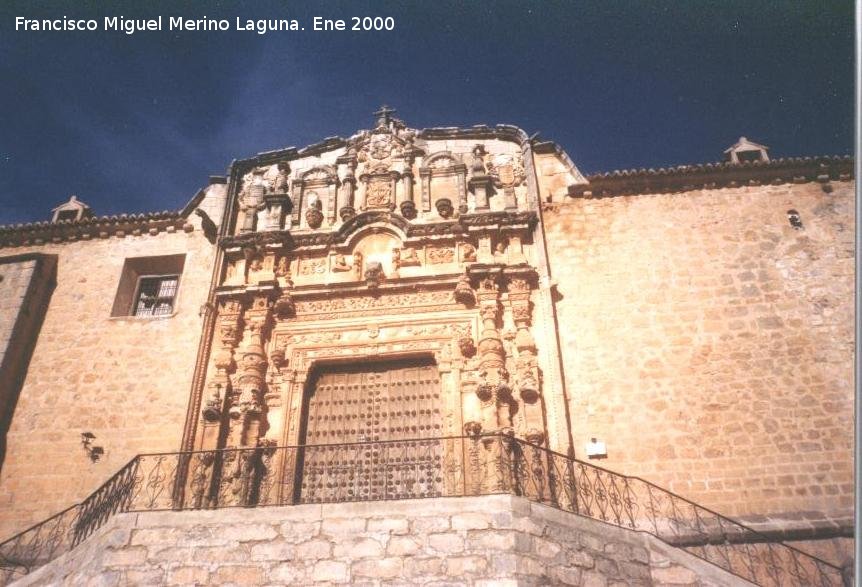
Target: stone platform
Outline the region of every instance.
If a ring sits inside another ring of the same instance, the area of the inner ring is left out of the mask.
[[[652,585],[751,585],[743,580],[647,534],[625,530],[507,495],[490,496],[197,511],[118,514],[81,546],[12,584],[17,585],[370,585],[461,585],[480,586],[563,585],[595,586]]]

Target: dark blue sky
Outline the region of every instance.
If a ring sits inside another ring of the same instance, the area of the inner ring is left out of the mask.
[[[510,123],[559,142],[583,172],[713,161],[741,134],[771,146],[773,156],[850,154],[853,140],[853,4],[845,1],[527,2],[232,2],[42,3],[7,1],[0,8],[0,224],[47,219],[50,209],[74,192],[100,215],[180,208],[212,174],[224,174],[231,160],[286,146],[303,146],[333,135],[347,136],[372,124],[371,112],[385,101],[412,127]],[[300,32],[142,32],[129,36],[119,32],[15,32],[14,16],[96,18],[124,15],[128,17],[183,16],[224,18],[297,18],[307,30]],[[393,32],[312,32],[313,16],[345,18],[362,15],[395,17]]]

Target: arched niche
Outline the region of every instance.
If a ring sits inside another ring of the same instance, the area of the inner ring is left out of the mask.
[[[320,227],[323,219],[319,222],[315,222],[315,213],[308,210],[316,209],[322,214],[330,226],[334,225],[336,217],[336,195],[338,183],[337,169],[333,166],[326,165],[314,167],[301,173],[300,178],[293,181],[293,225],[300,228],[314,229]]]
[[[423,165],[419,169],[421,182],[422,208],[423,212],[430,212],[434,207],[440,215],[446,217],[445,206],[442,213],[438,201],[445,199],[461,213],[467,212],[467,202],[466,179],[467,167],[462,163],[449,151],[441,151],[431,154],[423,160]]]

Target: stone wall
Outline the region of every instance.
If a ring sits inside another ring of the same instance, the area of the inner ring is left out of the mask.
[[[8,435],[7,455],[0,476],[0,541],[83,499],[138,453],[178,450],[180,442],[202,322],[199,312],[209,288],[215,247],[204,238],[197,215],[189,216],[190,232],[181,229],[137,236],[127,235],[37,246],[0,249],[0,256],[36,252],[57,255],[57,284],[46,313]],[[173,316],[162,318],[110,317],[125,258],[185,253],[185,262]],[[103,446],[105,454],[98,462],[92,463],[82,445],[81,434],[85,430],[95,435],[94,445]]]
[[[631,532],[535,504],[521,498],[500,495],[474,498],[452,498],[213,511],[124,514],[117,517],[79,548],[26,577],[15,585],[70,584],[124,585],[133,584],[331,585],[335,584],[376,585],[494,586],[547,585],[611,586],[634,585],[750,585],[682,551],[667,546],[648,535]]]
[[[543,213],[554,277],[558,283],[560,332],[576,455],[585,458],[585,445],[594,437],[606,443],[608,457],[597,464],[628,474],[641,476],[688,498],[729,515],[788,513],[784,520],[847,519],[852,507],[853,329],[853,182],[834,182],[830,194],[818,183],[774,185],[589,199],[578,198],[546,205]],[[804,228],[791,228],[786,211],[799,211]]]

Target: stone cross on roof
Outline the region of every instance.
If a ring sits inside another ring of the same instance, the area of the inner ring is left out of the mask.
[[[379,110],[372,114],[377,117],[377,126],[384,126],[388,125],[392,117],[391,115],[397,111],[391,108],[384,104]]]

